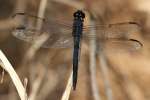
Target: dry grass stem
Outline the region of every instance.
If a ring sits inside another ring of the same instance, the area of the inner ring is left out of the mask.
[[[8,73],[10,76],[14,84],[21,99],[22,100],[26,100],[26,98],[27,94],[23,85],[17,74],[13,68],[11,64],[7,59],[3,52],[0,50],[0,60],[2,61],[1,66],[7,73],[8,71]]]
[[[32,90],[29,97],[29,100],[36,100],[36,98],[38,94],[38,92],[43,80],[46,72],[46,68],[41,68],[40,73],[39,73],[37,78],[36,76],[36,80],[35,78],[32,85],[31,84],[32,88],[31,86],[32,89],[30,90]],[[37,72],[37,71],[36,70],[36,72]]]
[[[37,95],[40,87],[45,76],[46,72],[46,70],[47,70],[44,66],[42,70],[41,68],[40,74],[38,76],[34,81],[31,87],[32,89],[32,91],[29,98],[31,99],[29,100],[36,100]],[[43,43],[45,43],[45,42],[49,37],[49,35],[47,34],[42,34],[41,36],[37,38],[30,49],[29,48],[28,56],[31,56],[28,58],[33,58],[33,57],[38,49],[40,48]],[[39,17],[43,18],[44,16],[46,6],[47,2],[47,0],[41,0],[40,3],[39,9],[38,12],[38,17]],[[39,30],[41,29],[42,25],[42,23],[43,21],[39,19],[38,21],[37,19],[37,24],[36,29]],[[35,72],[31,70],[30,69],[31,73],[36,73],[37,71]]]
[[[65,90],[61,99],[62,100],[69,100],[70,93],[71,93],[72,86],[72,82],[73,78],[72,80],[73,76],[73,71],[72,71],[68,80],[68,82]]]
[[[96,78],[96,44],[95,46],[96,42],[96,38],[91,38],[90,41],[90,67],[91,79],[92,91],[94,98],[94,100],[101,100],[99,92],[97,83]],[[90,34],[95,36],[96,35],[96,31],[93,29],[91,29]],[[90,21],[91,25],[95,26],[93,25],[95,24],[93,20]]]
[[[25,91],[27,94],[27,90],[28,80],[26,77],[24,80],[24,85]],[[25,94],[25,100],[28,100],[28,98]]]
[[[30,59],[33,58],[33,57],[38,49],[39,49],[44,42],[48,39],[49,35],[48,34],[44,34],[44,32],[41,36],[36,39],[31,47],[28,51],[26,55],[28,55],[24,58]],[[41,0],[38,12],[38,16],[42,18],[44,17],[45,10],[47,2],[47,0]],[[37,25],[36,27],[39,31],[41,29],[42,23],[43,21],[39,19],[37,22]]]
[[[41,0],[40,3],[39,9],[38,12],[38,17],[43,18],[44,18],[44,16],[47,4],[47,0]],[[37,21],[37,25],[36,27],[39,31],[41,29],[43,20],[38,19],[40,20]]]
[[[99,52],[99,58],[101,66],[101,70],[103,77],[105,88],[107,99],[108,100],[113,100],[113,96],[112,91],[110,84],[108,71],[107,67],[108,67],[106,58],[104,53],[101,49],[101,47],[98,48],[100,48],[98,52]]]
[[[3,68],[2,74],[1,81],[0,79],[0,84],[2,84],[4,80],[5,70]],[[0,65],[1,65],[1,64],[0,63]]]

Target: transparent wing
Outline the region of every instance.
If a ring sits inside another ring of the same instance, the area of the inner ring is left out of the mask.
[[[111,38],[128,38],[130,35],[140,31],[141,28],[140,25],[134,22],[122,22],[124,23],[119,23],[104,25],[99,24],[99,25],[92,26],[88,25],[90,26],[86,26],[83,28],[84,34],[85,36],[82,37],[89,37],[87,38],[91,37],[95,37],[95,34],[91,34],[92,31],[95,30],[97,37],[102,38],[100,39]]]
[[[24,17],[25,23],[24,23],[20,25],[16,28],[13,31],[13,35],[19,39],[24,40],[24,41],[32,43],[37,40],[37,36],[38,37],[42,34],[49,34],[49,38],[48,39],[42,46],[42,47],[49,48],[65,48],[72,47],[73,45],[72,28],[72,26],[68,24],[63,24],[63,22],[57,20],[53,20],[45,21],[44,19],[36,17],[37,16],[25,15],[25,13],[18,13],[14,16],[17,17]],[[44,22],[43,23],[41,30],[37,30],[35,27],[37,20],[39,20],[39,19]]]
[[[101,24],[93,26],[85,26],[84,28],[84,32],[83,37],[87,39],[85,40],[88,40],[96,37],[97,39],[95,40],[99,40],[98,44],[101,44],[103,48],[109,47],[109,51],[110,50],[114,49],[112,50],[117,51],[120,49],[123,50],[135,50],[139,49],[143,46],[141,42],[135,39],[132,39],[130,36],[135,33],[139,33],[139,32],[141,29],[140,25],[134,22],[124,22],[122,23],[111,24],[105,25],[101,25]],[[94,32],[97,34],[92,34],[90,33]]]

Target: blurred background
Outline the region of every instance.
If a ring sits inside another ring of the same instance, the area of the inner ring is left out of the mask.
[[[96,98],[95,93],[93,89],[91,78],[92,73],[91,68],[90,59],[91,61],[90,54],[91,48],[88,43],[83,42],[82,45],[79,68],[78,82],[76,91],[71,91],[70,100],[150,100],[150,58],[150,36],[149,32],[150,24],[150,0],[47,0],[44,13],[44,18],[48,19],[52,17],[57,17],[64,20],[72,20],[72,13],[78,9],[83,9],[87,11],[87,14],[91,14],[94,18],[96,22],[102,24],[122,22],[129,21],[136,21],[141,25],[141,29],[137,33],[129,34],[131,38],[138,40],[144,45],[140,50],[131,51],[125,48],[119,51],[115,48],[106,47],[105,52],[105,66],[107,63],[107,71],[103,69],[103,65],[100,59],[104,59],[96,54],[95,58],[95,62],[96,66],[94,75],[96,76],[96,86],[98,98]],[[16,38],[11,34],[16,25],[12,15],[17,12],[25,12],[33,15],[38,16],[39,11],[41,4],[43,0],[0,0],[0,48],[6,55],[16,71],[22,81],[26,78],[28,79],[27,92],[29,97],[33,100],[60,100],[67,84],[68,79],[72,69],[72,49],[70,48],[65,49],[59,48],[40,48],[35,51],[32,44],[27,43]],[[18,100],[20,99],[14,86],[9,75],[5,71],[4,81],[0,85],[0,100]],[[86,19],[84,23],[89,23],[88,19]],[[1,74],[3,70],[0,69]],[[2,75],[0,74],[0,78]]]

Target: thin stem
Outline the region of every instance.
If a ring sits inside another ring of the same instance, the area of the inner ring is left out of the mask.
[[[32,87],[32,91],[29,98],[31,99],[29,100],[36,100],[36,97],[38,93],[40,87],[45,76],[46,72],[47,69],[45,68],[43,68],[43,71],[42,69],[39,75],[34,81]],[[27,57],[26,58],[32,59],[34,56],[37,50],[39,50],[39,49],[42,45],[47,40],[49,36],[48,34],[42,34],[41,36],[36,39],[38,40],[35,40],[33,45],[31,47],[27,53]],[[46,6],[47,2],[47,0],[41,0],[38,12],[38,17],[39,17],[43,18],[44,16]],[[43,21],[40,19],[37,21],[36,28],[38,30],[40,30],[42,26]],[[33,73],[31,73],[35,71],[30,70],[33,71],[30,73],[34,74]]]
[[[44,18],[45,10],[46,10],[47,0],[41,0],[38,12],[38,17],[43,18]],[[37,22],[37,27],[36,25],[37,30],[40,30],[42,26],[43,20],[39,19]]]
[[[101,71],[103,76],[105,88],[106,93],[107,97],[107,100],[113,100],[113,96],[112,91],[109,80],[109,76],[107,67],[108,65],[107,64],[106,57],[104,53],[101,48],[100,46],[99,48],[99,52],[98,50],[99,54],[98,53],[99,57],[99,58],[101,66]]]
[[[72,82],[73,78],[72,80],[73,76],[73,71],[71,71],[70,77],[69,77],[67,85],[62,97],[61,100],[69,100],[70,93],[71,93],[72,86]]]
[[[0,57],[1,63],[0,63],[2,68],[7,72],[8,72],[8,73],[10,76],[14,84],[21,99],[22,100],[26,100],[26,98],[27,94],[23,85],[17,74],[13,68],[13,67],[6,57],[0,49]]]
[[[97,83],[96,78],[96,44],[95,46],[96,42],[96,38],[92,38],[91,40],[90,38],[90,49],[91,47],[90,52],[90,65],[91,79],[91,83],[92,91],[94,98],[94,100],[101,100],[99,92]],[[96,31],[92,29],[91,30],[90,34],[95,35],[96,35]],[[91,20],[90,22],[94,27],[95,24],[93,20]]]

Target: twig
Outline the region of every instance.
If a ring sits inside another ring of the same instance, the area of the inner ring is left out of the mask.
[[[28,79],[26,77],[24,80],[24,84],[25,92],[27,92]],[[27,96],[25,94],[25,100],[29,100]]]
[[[94,37],[92,38],[90,38],[90,49],[91,47],[90,52],[90,65],[91,79],[92,91],[94,98],[94,100],[101,100],[98,88],[96,80],[96,38]],[[92,29],[91,28],[90,34],[96,36],[96,31]],[[91,25],[95,26],[93,25],[95,24],[93,20],[90,21]]]
[[[36,39],[32,46],[27,53],[27,57],[25,58],[32,58],[36,52],[41,46],[49,37],[49,35],[48,34],[44,34],[44,32],[41,36]],[[44,16],[46,6],[47,2],[47,0],[41,0],[40,5],[38,12],[38,17],[43,18]],[[42,26],[42,20],[39,19],[37,22],[36,26],[37,30],[40,30]]]
[[[38,17],[43,18],[44,18],[44,14],[46,9],[47,1],[48,0],[41,0],[38,12]],[[36,27],[39,31],[41,29],[43,20],[40,19],[37,21],[37,25]]]
[[[71,93],[72,86],[72,82],[73,78],[72,80],[73,72],[74,71],[72,71],[68,80],[68,82],[65,90],[61,99],[62,100],[69,100],[70,93]]]
[[[107,100],[113,100],[113,96],[112,91],[109,80],[109,76],[107,66],[108,66],[107,63],[105,55],[100,46],[99,49],[98,53],[101,66],[101,70],[103,71],[101,71],[103,76],[105,88],[107,97]]]
[[[46,40],[50,37],[48,36],[50,35],[46,34],[43,33],[42,35],[37,38],[37,41],[36,39],[32,46],[27,53],[29,55],[25,58],[29,58],[32,59],[36,52],[41,46],[42,44],[46,42]],[[36,97],[39,90],[41,83],[42,85],[42,80],[43,80],[46,73],[46,68],[43,68],[43,72],[42,70],[41,72],[37,78],[37,79],[34,80],[32,87],[32,91],[29,98],[31,99],[29,100],[36,100]],[[41,0],[38,12],[38,17],[39,17],[43,18],[44,16],[46,6],[47,2],[47,0]],[[42,26],[42,23],[43,21],[39,19],[37,22],[36,27],[36,29],[40,30]]]
[[[6,57],[0,49],[0,59],[2,63],[0,63],[2,68],[7,72],[8,72],[8,73],[10,76],[16,88],[21,99],[22,100],[26,100],[26,98],[27,94],[23,85],[21,82],[21,81],[18,76],[14,69],[13,68],[11,64],[7,59]]]
[[[2,74],[1,81],[0,79],[0,84],[2,84],[4,79],[5,71],[3,68]],[[0,63],[0,65],[1,65],[1,64]]]

